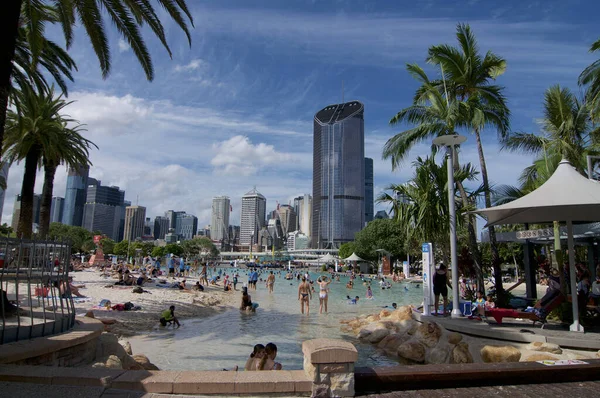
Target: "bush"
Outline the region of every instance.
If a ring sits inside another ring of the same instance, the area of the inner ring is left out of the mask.
[[[322,273],[323,272],[327,272],[327,265],[325,264],[323,264],[321,268]]]

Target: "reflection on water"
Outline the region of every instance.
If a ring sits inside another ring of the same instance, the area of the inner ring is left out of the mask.
[[[365,299],[366,288],[359,280],[353,289],[346,289],[347,276],[342,276],[340,282],[334,282],[330,285],[329,314],[319,314],[318,285],[310,303],[310,316],[301,315],[297,293],[298,281],[285,281],[282,274],[277,276],[273,295],[268,293],[264,283],[259,282],[257,291],[249,290],[253,301],[261,304],[256,313],[248,313],[233,309],[208,318],[194,319],[183,319],[184,326],[179,329],[162,328],[158,327],[147,336],[130,338],[134,353],[145,353],[160,369],[177,370],[187,369],[204,370],[232,369],[235,365],[242,367],[255,344],[273,342],[278,346],[278,360],[287,369],[301,369],[303,361],[301,346],[303,340],[325,337],[345,339],[356,345],[359,352],[358,365],[365,366],[395,364],[393,360],[379,354],[374,347],[358,342],[355,337],[340,330],[340,320],[354,317],[362,314],[375,313],[395,301],[399,306],[422,302],[422,289],[413,284],[406,283],[394,284],[391,289],[382,290],[373,282],[374,299],[370,300]],[[349,305],[346,299],[347,295],[360,297],[358,305]],[[239,270],[240,281],[246,281],[245,270]],[[311,272],[311,279],[315,280],[319,274]],[[241,292],[233,292],[241,297]],[[266,278],[264,272],[261,277]]]

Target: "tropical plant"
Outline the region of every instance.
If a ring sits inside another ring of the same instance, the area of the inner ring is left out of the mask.
[[[581,74],[579,78],[579,84],[582,86],[587,86],[586,95],[586,100],[588,104],[591,118],[595,122],[600,121],[600,58],[586,68]],[[600,50],[600,39],[593,43],[590,49],[590,52],[595,52]]]
[[[76,226],[71,226],[56,222],[50,224],[48,236],[51,239],[65,242],[67,241],[71,243],[71,249],[72,253],[80,253],[87,252],[95,247],[93,239],[92,233],[84,228]]]
[[[518,132],[510,134],[504,141],[503,148],[513,151],[517,151],[537,155],[533,163],[524,170],[519,178],[520,188],[507,186],[498,188],[501,195],[497,200],[498,203],[506,203],[533,191],[546,182],[554,172],[562,159],[566,159],[581,173],[586,173],[586,155],[597,155],[600,141],[591,123],[589,108],[585,102],[579,101],[569,89],[556,85],[549,88],[544,94],[544,116],[539,122],[541,134]],[[563,265],[561,245],[558,222],[554,222],[554,247],[557,262],[561,270]],[[565,288],[564,274],[561,272],[561,287]]]
[[[44,154],[63,150],[58,147],[68,142],[64,138],[66,124],[75,121],[60,114],[68,104],[59,96],[55,96],[53,88],[47,92],[43,91],[38,93],[28,86],[24,86],[22,90],[16,92],[14,97],[15,110],[9,110],[6,124],[5,151],[6,160],[11,163],[25,160],[25,168],[21,192],[21,208],[17,230],[17,236],[31,239],[32,231],[32,224],[34,188],[38,166]]]
[[[75,22],[80,22],[85,30],[99,61],[103,78],[107,77],[111,69],[110,49],[107,37],[104,20],[106,16],[113,23],[120,35],[129,44],[140,63],[148,80],[153,80],[154,72],[151,58],[140,31],[141,26],[147,26],[159,40],[170,56],[172,55],[166,40],[165,32],[156,10],[149,0],[54,0],[50,6],[43,0],[8,0],[3,3],[0,15],[0,25],[5,30],[0,45],[0,146],[4,137],[4,129],[12,76],[14,70],[12,62],[15,58],[21,22],[27,23],[27,42],[35,66],[44,51],[44,40],[45,26],[49,14],[55,17],[62,29],[68,50],[73,42]],[[191,38],[188,27],[188,21],[193,27],[193,19],[185,0],[155,0],[155,3],[161,6],[175,23],[183,30],[191,45]]]
[[[360,257],[366,260],[372,261],[376,261],[379,256],[377,250],[382,249],[390,253],[393,258],[406,258],[406,234],[405,230],[396,219],[380,219],[369,222],[366,227],[356,234],[355,238],[356,250]]]
[[[475,135],[479,158],[482,182],[486,207],[490,207],[492,190],[490,184],[482,145],[481,134],[485,132],[486,127],[493,128],[501,139],[508,134],[510,113],[507,106],[502,87],[491,83],[506,71],[506,61],[489,50],[484,57],[480,54],[476,39],[469,25],[465,24],[458,24],[456,35],[459,44],[458,48],[445,44],[429,47],[427,62],[440,67],[443,79],[437,82],[437,89],[445,91],[447,97],[464,102],[469,102],[467,116],[465,123]],[[499,297],[502,298],[503,293],[499,254],[497,247],[494,226],[489,226],[489,232],[496,289]]]

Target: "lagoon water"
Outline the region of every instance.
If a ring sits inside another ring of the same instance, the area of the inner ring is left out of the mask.
[[[249,290],[252,300],[260,305],[256,313],[244,312],[234,309],[203,319],[183,319],[184,326],[178,329],[156,327],[149,335],[130,338],[134,353],[143,353],[162,370],[211,370],[232,369],[236,364],[242,368],[251,351],[254,344],[273,342],[278,346],[277,361],[281,362],[285,369],[301,369],[303,362],[301,347],[303,340],[328,337],[347,340],[355,344],[359,353],[358,366],[381,366],[397,364],[394,360],[381,355],[372,345],[360,343],[353,335],[340,330],[340,320],[352,318],[362,314],[378,313],[382,308],[396,302],[398,306],[421,303],[422,299],[422,285],[409,283],[392,283],[392,288],[382,290],[376,282],[372,282],[373,299],[366,300],[366,287],[358,278],[353,289],[345,288],[350,277],[342,275],[339,282],[330,283],[328,314],[319,314],[318,284],[310,304],[310,316],[300,315],[300,303],[297,298],[298,280],[284,280],[285,272],[277,270],[274,294],[269,294],[264,283],[259,281],[256,290]],[[238,290],[247,280],[246,270],[237,270],[239,277]],[[360,297],[357,305],[348,304],[347,295]],[[310,272],[310,280],[316,280],[321,273]],[[233,292],[241,301],[241,291]],[[223,272],[231,273],[233,268],[224,268]],[[267,272],[263,271],[260,277],[266,280]]]

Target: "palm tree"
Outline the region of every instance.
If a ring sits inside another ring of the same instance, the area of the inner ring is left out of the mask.
[[[586,173],[586,155],[598,155],[599,141],[592,128],[588,104],[578,100],[569,89],[556,85],[549,88],[544,94],[544,116],[540,121],[541,135],[519,132],[511,134],[504,140],[503,147],[512,151],[516,151],[538,155],[533,164],[525,169],[520,178],[520,188],[516,190],[508,188],[503,188],[505,192],[503,201],[509,200],[511,194],[517,198],[519,194],[526,194],[538,188],[553,174],[562,159],[566,159],[581,173]],[[554,222],[554,246],[557,263],[562,271],[563,261],[558,222]],[[564,283],[561,271],[561,287]]]
[[[596,122],[600,120],[600,58],[586,68],[581,74],[579,78],[579,84],[583,86],[587,85],[586,98],[589,105],[592,120]],[[600,50],[600,39],[593,43],[590,49],[590,52],[594,52]]]
[[[91,166],[92,164],[89,158],[89,150],[91,146],[98,147],[80,134],[81,126],[69,127],[63,122],[63,129],[52,135],[44,147],[43,157],[41,162],[44,172],[44,181],[40,204],[40,218],[38,235],[43,238],[48,235],[50,223],[50,213],[55,175],[58,165],[63,163],[71,167],[77,167],[82,165]],[[77,122],[71,121],[72,124]]]
[[[449,98],[461,101],[473,100],[469,106],[469,117],[466,124],[475,135],[480,164],[486,207],[491,207],[491,191],[481,138],[484,127],[493,127],[501,138],[507,136],[509,129],[509,111],[502,93],[503,87],[491,83],[506,71],[506,61],[502,58],[489,51],[483,57],[479,52],[476,39],[468,24],[458,24],[456,35],[459,45],[458,49],[446,44],[429,47],[427,62],[440,67],[443,77],[442,81],[436,82],[438,90],[446,92]],[[496,289],[500,302],[504,296],[500,265],[500,258],[497,247],[494,227],[489,227],[489,232]]]
[[[402,110],[389,121],[392,126],[402,122],[406,122],[416,125],[410,129],[397,134],[385,143],[383,153],[383,159],[391,158],[393,169],[397,168],[415,144],[441,135],[456,134],[456,128],[467,126],[468,121],[474,119],[474,114],[483,120],[492,118],[494,112],[482,107],[477,96],[473,96],[462,102],[445,96],[445,90],[439,90],[436,82],[430,80],[422,68],[415,64],[408,64],[407,69],[412,76],[420,82],[421,86],[415,96],[413,105]],[[483,269],[481,252],[478,245],[475,227],[475,215],[465,215],[467,226],[469,247],[479,278],[483,279]],[[464,207],[469,206],[469,199],[461,180],[455,180]]]
[[[0,23],[5,33],[0,41],[0,146],[3,141],[8,101],[11,85],[11,78],[14,70],[12,62],[15,58],[20,22],[25,21],[29,25],[27,39],[35,65],[43,51],[44,33],[44,24],[49,14],[55,15],[62,28],[68,50],[72,44],[74,36],[73,28],[77,20],[84,27],[99,61],[103,77],[107,77],[111,69],[110,49],[106,33],[103,15],[107,14],[108,18],[131,47],[141,65],[148,80],[152,80],[154,76],[152,61],[139,28],[146,25],[160,41],[171,57],[171,51],[167,43],[163,26],[154,7],[149,0],[54,0],[51,7],[41,0],[4,0],[0,14]],[[188,21],[193,27],[193,19],[185,0],[155,0],[185,33],[191,46],[191,38],[188,27]],[[21,14],[26,17],[21,19]]]
[[[25,161],[25,168],[21,192],[21,208],[17,231],[17,236],[25,238],[31,238],[32,232],[33,198],[37,170],[42,156],[48,154],[54,160],[54,150],[52,144],[61,145],[66,143],[65,139],[56,138],[64,134],[65,124],[74,122],[73,120],[61,115],[61,111],[69,104],[62,100],[61,96],[55,97],[53,88],[49,91],[35,92],[30,86],[24,86],[22,90],[15,93],[14,98],[15,111],[9,110],[7,117],[5,144],[5,155],[8,161],[13,162]]]

